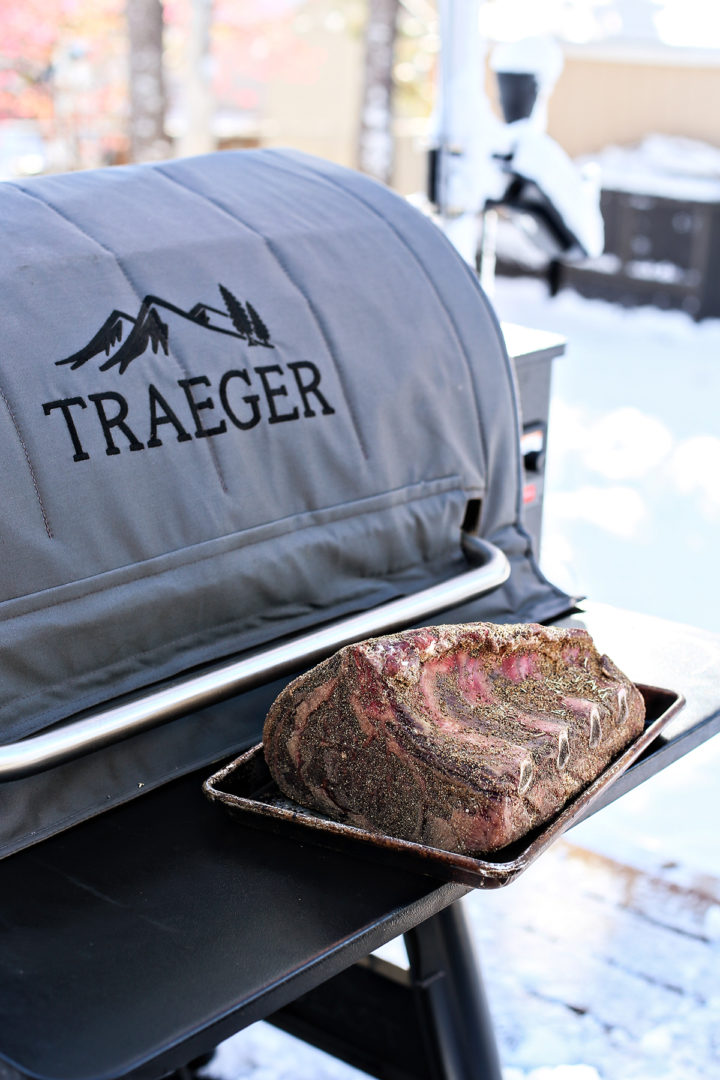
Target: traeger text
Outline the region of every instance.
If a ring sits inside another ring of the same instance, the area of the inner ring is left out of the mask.
[[[77,396],[42,403],[45,416],[62,416],[73,448],[73,462],[89,460],[87,433],[88,424],[83,418],[90,400],[104,439],[106,455],[118,455],[123,450],[136,451],[163,446],[160,428],[166,440],[173,437],[179,442],[222,435],[233,427],[245,431],[255,428],[264,418],[269,425],[293,421],[300,418],[334,414],[335,410],[320,389],[321,373],[310,360],[287,363],[290,375],[286,375],[279,363],[226,371],[219,380],[216,393],[225,416],[218,419],[210,377],[202,375],[176,380],[182,393],[174,392],[171,403],[151,382],[148,386],[147,408],[143,417],[135,405],[131,416],[127,398],[115,390],[88,394],[87,399]],[[145,443],[140,437],[148,431]]]

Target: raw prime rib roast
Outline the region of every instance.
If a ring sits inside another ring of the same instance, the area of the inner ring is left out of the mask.
[[[584,629],[480,623],[422,628],[349,645],[290,684],[272,705],[264,726],[264,751],[269,770],[286,797],[351,825],[473,856],[501,848],[553,816],[569,798],[589,784],[644,727],[644,702],[638,690],[606,656],[601,656]]]

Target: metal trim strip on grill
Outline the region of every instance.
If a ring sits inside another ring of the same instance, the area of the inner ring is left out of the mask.
[[[116,705],[104,707],[87,716],[17,742],[0,746],[0,780],[11,780],[36,773],[220,700],[287,674],[301,666],[317,663],[342,646],[364,638],[394,631],[498,588],[510,576],[510,564],[504,553],[486,540],[462,533],[462,545],[467,557],[479,565],[439,584],[338,621],[250,656],[225,662]]]

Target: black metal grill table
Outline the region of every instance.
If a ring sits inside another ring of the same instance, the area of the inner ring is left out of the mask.
[[[497,1075],[476,973],[455,965],[463,959],[452,950],[463,930],[453,916],[435,917],[467,890],[258,831],[243,830],[202,798],[203,770],[0,862],[0,1059],[24,1075],[56,1080],[99,1080],[106,1077],[160,1077],[210,1049],[223,1038],[259,1019],[277,1014],[276,1021],[381,1076],[479,1077]],[[720,696],[715,675],[720,659],[718,637],[661,620],[589,605],[579,617],[603,645],[612,636],[618,659],[633,675],[662,680],[686,695],[687,703],[661,742],[610,789],[607,797],[614,800],[720,730]],[[418,928],[409,950],[420,966],[417,983],[404,989],[382,970],[350,968],[383,942]],[[363,990],[374,988],[364,1000],[371,1021],[373,1000],[381,1001],[392,1030],[406,1030],[407,1042],[390,1041],[395,1059],[383,1067],[372,1021],[362,1024],[362,1039],[354,1044],[341,1004]],[[273,686],[235,704],[251,744]],[[402,1061],[417,1063],[418,1017],[432,1016],[426,1073],[402,1072]],[[332,986],[335,1018],[324,1003],[305,996],[293,1011],[290,1004],[348,969],[351,973]],[[485,1043],[490,1062],[485,1075],[478,1070],[478,1043]]]

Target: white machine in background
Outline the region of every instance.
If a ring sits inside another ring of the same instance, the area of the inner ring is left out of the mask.
[[[550,259],[596,256],[603,252],[604,236],[597,177],[577,168],[562,148],[546,133],[547,101],[563,66],[560,47],[549,38],[529,38],[495,47],[489,60],[497,78],[504,123],[495,117],[485,94],[483,76],[486,50],[480,35],[477,0],[440,0],[440,80],[430,162],[430,199],[437,207],[442,229],[470,265],[480,262],[483,283],[490,288],[494,271],[495,215],[499,209]]]

